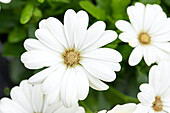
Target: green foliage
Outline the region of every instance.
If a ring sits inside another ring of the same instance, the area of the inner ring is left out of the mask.
[[[34,7],[32,3],[28,3],[23,10],[21,14],[20,22],[21,24],[25,24],[31,19],[33,12]]]

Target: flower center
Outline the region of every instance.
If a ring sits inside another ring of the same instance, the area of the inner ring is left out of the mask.
[[[149,45],[151,40],[150,41],[151,37],[147,34],[149,33],[143,32],[139,34],[138,38],[139,42],[143,45]]]
[[[66,51],[65,52],[63,55],[64,60],[64,64],[68,65],[66,66],[68,67],[72,67],[78,64],[79,64],[80,58],[80,53],[77,51],[70,49]]]
[[[161,97],[157,96],[156,95],[155,100],[153,103],[153,106],[152,106],[155,111],[162,111],[163,107],[162,100],[161,102]]]

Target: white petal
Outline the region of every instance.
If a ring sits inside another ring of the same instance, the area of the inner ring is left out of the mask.
[[[144,54],[144,59],[147,65],[150,66],[151,64],[156,62],[155,48],[154,50],[153,46],[149,45],[151,46],[142,46],[143,56]]]
[[[96,90],[103,91],[101,90],[106,90],[110,87],[109,86],[102,82],[102,81],[95,77],[85,70],[83,71],[87,74],[86,75],[88,78],[90,86],[91,87]]]
[[[55,87],[54,90],[55,91],[53,91],[47,95],[47,104],[49,105],[53,105],[53,103],[57,100],[55,99],[59,99],[60,98],[60,94],[59,96],[60,92],[61,84],[57,84],[59,85]]]
[[[160,71],[159,67],[155,65],[156,66],[152,66],[149,72],[149,83],[155,90],[156,94],[158,94],[159,86],[160,88],[159,83],[161,74]]]
[[[35,85],[34,87],[33,85],[32,94],[32,100],[31,98],[32,102],[32,105],[34,109],[34,112],[38,113],[41,112],[44,102],[43,99],[44,101],[44,96],[41,90],[41,85]]]
[[[62,46],[58,40],[56,40],[56,39],[49,30],[45,29],[37,29],[35,33],[35,35],[39,40],[40,41],[45,45],[49,47],[50,48],[55,51],[63,53],[62,52],[64,51],[64,47]]]
[[[82,50],[86,48],[96,42],[102,35],[103,34],[106,27],[105,23],[101,21],[98,21],[96,22],[88,28],[87,33],[85,39],[82,44],[82,46],[80,50]]]
[[[159,41],[159,43],[157,42],[158,43],[154,42],[153,45],[166,52],[170,53],[170,42],[164,42],[160,43]]]
[[[145,84],[140,85],[140,89],[143,93],[147,93],[148,95],[151,94],[149,95],[154,97],[158,95],[155,94],[155,91],[153,87],[149,84],[143,83]]]
[[[136,33],[133,27],[129,22],[122,20],[118,20],[115,24],[118,29],[124,32],[131,32],[136,34]]]
[[[87,52],[98,48],[104,46],[109,43],[110,43],[116,39],[117,37],[117,33],[115,31],[109,30],[108,30],[104,31],[104,32],[100,38],[94,43],[85,49],[83,52]]]
[[[133,26],[137,33],[138,32],[139,33],[143,28],[143,20],[144,16],[145,6],[141,3],[136,3],[135,6],[131,6],[127,8],[127,12],[130,20]]]
[[[0,105],[2,112],[3,113],[31,113],[25,109],[17,103],[7,98],[2,98],[1,101],[1,105]]]
[[[62,65],[59,65],[57,69],[50,74],[48,74],[48,76],[44,81],[42,86],[42,90],[44,94],[48,94],[54,90],[55,90],[55,87],[59,85],[60,84],[61,84],[62,79],[66,70],[66,67],[65,66],[61,64]]]
[[[0,2],[5,3],[10,3],[12,1],[10,0],[0,0]]]
[[[40,29],[48,29],[47,26],[47,21],[48,20],[44,19],[40,21],[39,26]]]
[[[77,21],[75,25],[74,36],[75,48],[78,49],[81,47],[81,43],[82,44],[84,39],[86,35],[86,31],[88,26],[89,19],[88,14],[84,11],[79,11],[77,14]]]
[[[26,110],[30,112],[34,112],[30,102],[30,100],[28,100],[22,89],[23,88],[21,88],[17,86],[13,88],[12,89],[10,95],[13,101],[17,103]],[[29,93],[31,93],[30,91]]]
[[[70,107],[74,105],[78,102],[78,100],[76,96],[77,96],[76,93],[77,95],[76,88],[76,81],[75,83],[76,79],[76,73],[74,68],[68,68],[66,72],[62,81],[61,90],[61,98],[62,102],[65,107]]]
[[[152,39],[152,42],[160,42],[158,43],[162,42],[165,42],[170,41],[170,37],[168,36],[170,36],[170,32],[166,32],[168,33],[165,33],[157,35],[153,34],[151,35]],[[170,30],[169,29],[169,31],[170,31]]]
[[[142,92],[140,92],[140,94],[139,92],[137,96],[139,100],[143,105],[148,106],[152,106],[153,101],[154,103],[155,98],[156,97],[152,96],[151,92],[146,93]]]
[[[81,63],[86,70],[91,74],[97,78],[102,80],[108,82],[114,81],[116,77],[116,73],[115,73],[113,68],[121,68],[119,67],[113,67],[114,64],[110,62],[103,61],[92,59],[85,58],[87,59],[82,59]]]
[[[100,49],[93,50],[93,51],[82,54],[82,57],[91,58],[99,60],[101,60],[113,62],[121,62],[122,61],[122,57],[120,53],[117,51],[113,49],[107,48],[98,48]]]
[[[133,41],[138,42],[137,36],[138,38],[137,34],[136,34],[132,32],[124,32],[119,35],[119,39],[123,41],[124,42],[129,42]],[[133,45],[133,47],[134,47],[134,46]]]
[[[132,52],[130,56],[128,61],[129,63],[129,65],[134,66],[138,64],[141,60],[143,55],[142,51],[141,46],[137,46]]]
[[[21,61],[24,63],[25,67],[29,68],[30,69],[39,69],[39,68],[51,66],[59,63],[62,62],[61,55],[59,53],[55,52],[50,52],[39,50],[33,50],[35,51],[30,51],[26,52],[21,55]]]
[[[151,113],[149,112],[150,110],[150,106],[145,106],[141,104],[138,104],[136,109],[135,112],[132,113]]]
[[[27,51],[35,50],[39,50],[50,51],[54,51],[43,44],[38,40],[34,39],[26,39],[24,42],[24,46]]]
[[[51,32],[53,35],[57,40],[58,41],[59,41],[66,49],[68,45],[64,30],[64,27],[62,23],[57,19],[53,17],[49,17],[47,20],[47,24],[48,28]]]
[[[78,66],[74,69],[76,69],[76,80],[77,92],[76,90],[77,94],[77,98],[80,100],[84,100],[87,96],[89,91],[89,82],[85,73],[82,68],[83,67]]]
[[[64,28],[66,37],[70,48],[72,48],[74,44],[74,33],[75,25],[77,21],[77,16],[74,10],[70,9],[66,11],[64,17]]]
[[[49,75],[58,68],[56,67],[58,66],[53,66],[48,68],[47,68],[37,73],[31,77],[28,79],[30,80],[28,80],[30,84],[39,84],[43,82],[45,78]]]

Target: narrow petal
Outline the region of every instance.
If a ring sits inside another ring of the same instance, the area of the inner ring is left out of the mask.
[[[66,49],[68,45],[64,30],[64,27],[62,23],[57,19],[53,17],[49,17],[47,20],[47,24],[48,28],[51,32],[58,42],[60,42]]]
[[[36,50],[40,50],[49,51],[53,51],[53,50],[46,46],[38,40],[34,39],[26,39],[24,42],[24,46],[27,51]]]
[[[77,21],[77,16],[75,11],[71,9],[70,9],[66,11],[64,17],[64,28],[66,37],[70,48],[72,48],[74,44],[74,33],[75,25]]]
[[[12,89],[10,95],[13,101],[17,103],[26,110],[30,112],[34,112],[30,102],[27,98],[22,89],[23,88],[21,88],[17,86],[13,88]]]
[[[92,59],[85,58],[87,59],[83,59],[81,62],[81,63],[86,70],[91,74],[97,78],[102,80],[108,82],[114,81],[116,77],[116,73],[114,72],[113,68],[117,68],[112,66],[114,65],[110,62],[103,61]],[[121,67],[116,67],[119,68]]]
[[[83,67],[78,66],[74,69],[76,69],[76,80],[77,92],[76,90],[77,94],[77,98],[81,100],[84,100],[87,96],[89,92],[89,82],[87,77],[85,73],[82,68]]]
[[[43,82],[47,76],[51,74],[51,73],[57,69],[57,66],[53,66],[48,68],[47,68],[37,73],[31,77],[30,77],[28,81],[29,81],[30,84],[39,84]]]
[[[44,19],[40,21],[39,26],[40,29],[48,29],[47,26],[47,21],[48,20]]]
[[[119,39],[123,41],[124,42],[129,42],[134,41],[138,42],[138,41],[137,37],[138,38],[137,34],[136,34],[132,32],[124,32],[119,35]],[[133,47],[134,47],[134,46],[133,45]]]
[[[44,103],[43,100],[44,100],[44,96],[41,90],[41,85],[35,85],[34,87],[33,85],[32,94],[32,100],[31,98],[32,102],[32,105],[34,109],[34,112],[39,113],[40,113]]]
[[[141,60],[143,56],[142,50],[140,46],[137,46],[132,52],[130,56],[128,61],[129,63],[129,65],[134,66],[138,64]]]
[[[48,76],[44,81],[42,85],[42,90],[44,94],[48,94],[54,90],[55,90],[55,87],[59,85],[60,84],[61,84],[62,79],[65,72],[66,68],[65,66],[61,64],[62,65],[59,65],[57,69],[50,74]]]
[[[101,60],[113,62],[121,62],[122,61],[122,57],[120,53],[118,51],[108,48],[101,48],[94,50],[90,52],[84,53],[82,56],[82,57],[91,58],[99,60]]]
[[[114,41],[117,37],[117,33],[115,31],[108,30],[104,31],[104,32],[98,40],[96,41],[91,45],[87,47],[84,51],[85,52],[86,52],[97,49],[98,48],[106,45]]]
[[[56,40],[56,39],[49,30],[45,29],[37,29],[35,33],[35,35],[39,40],[40,41],[45,45],[52,49],[52,50],[62,53],[64,50],[64,48],[58,40]]]
[[[156,96],[155,91],[153,87],[149,84],[143,83],[145,84],[140,85],[140,88],[141,92],[146,93],[149,95],[150,93],[150,96],[156,97],[157,95]]]
[[[79,11],[77,14],[77,21],[75,25],[74,36],[75,47],[76,49],[80,49],[81,45],[82,44],[84,39],[85,39],[87,29],[89,20],[88,14],[84,11]]]
[[[91,87],[96,90],[103,91],[101,90],[106,90],[110,87],[103,82],[97,78],[92,75],[84,69],[84,73],[85,72],[87,77],[88,77],[90,87]]]
[[[142,49],[144,57],[144,59],[147,65],[150,66],[151,64],[156,62],[156,57],[155,52],[153,46],[143,46]]]
[[[159,67],[155,65],[156,66],[152,66],[149,72],[149,83],[155,90],[156,94],[158,94],[158,91],[160,87],[159,84],[160,79],[161,75]]]
[[[157,42],[153,43],[153,45],[164,51],[168,53],[170,53],[170,42],[164,42],[160,43],[160,42],[155,43]]]
[[[76,93],[77,95],[76,88],[76,81],[75,83],[76,79],[76,73],[74,68],[68,68],[66,72],[65,73],[64,77],[62,81],[61,90],[61,98],[62,102],[65,107],[71,107],[77,103],[78,101],[77,97]]]
[[[127,8],[127,12],[130,20],[133,26],[136,31],[136,32],[140,32],[143,28],[143,20],[144,16],[145,6],[141,3],[136,3],[135,6],[131,6]]]
[[[106,27],[105,23],[101,21],[98,21],[96,22],[88,28],[85,40],[83,41],[82,46],[80,50],[82,50],[86,48],[97,41],[100,37],[101,35],[102,37],[102,33],[103,34]]]
[[[124,32],[131,32],[136,33],[133,27],[129,22],[122,20],[118,20],[115,24],[118,29]]]
[[[150,94],[150,92],[147,93],[141,92],[140,93],[139,92],[137,96],[139,100],[143,105],[148,106],[152,106],[153,101],[154,103],[155,97]]]
[[[3,113],[31,113],[25,109],[17,103],[7,98],[2,98],[1,101],[1,105],[0,103],[1,108],[0,109],[2,112]]]
[[[35,51],[30,51],[26,52],[21,55],[21,60],[27,68],[32,69],[39,69],[43,67],[46,67],[54,65],[59,63],[62,62],[61,55],[59,53],[55,52],[50,52],[39,50],[33,50]]]

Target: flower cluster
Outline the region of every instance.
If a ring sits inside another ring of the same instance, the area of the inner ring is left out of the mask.
[[[89,92],[89,87],[100,91],[109,89],[109,86],[105,82],[113,82],[116,78],[116,72],[121,70],[120,62],[122,61],[122,55],[116,50],[102,47],[114,41],[118,36],[116,32],[111,30],[105,30],[106,26],[103,21],[97,21],[88,28],[89,20],[88,14],[84,11],[75,12],[74,10],[70,9],[65,12],[64,19],[64,24],[54,17],[50,17],[41,21],[39,24],[39,29],[36,30],[35,35],[38,39],[25,39],[24,46],[27,51],[21,55],[21,60],[27,69],[38,69],[45,68],[28,79],[21,82],[19,87],[17,86],[11,90],[11,99],[7,98],[2,98],[0,102],[0,113],[76,113],[85,113],[84,108],[78,106],[78,100],[85,100]],[[149,84],[145,83],[140,86],[140,92],[138,95],[139,104],[131,103],[123,105],[118,105],[108,112],[105,110],[98,112],[102,113],[170,113],[170,69],[169,71],[170,63],[168,60],[170,60],[170,21],[159,5],[144,5],[141,3],[137,3],[133,6],[128,6],[127,11],[130,21],[118,20],[115,25],[122,32],[119,36],[119,39],[124,42],[128,42],[130,46],[134,48],[128,60],[130,66],[135,66],[144,58],[145,63],[149,66],[154,63],[158,64],[151,67],[149,74]]]

